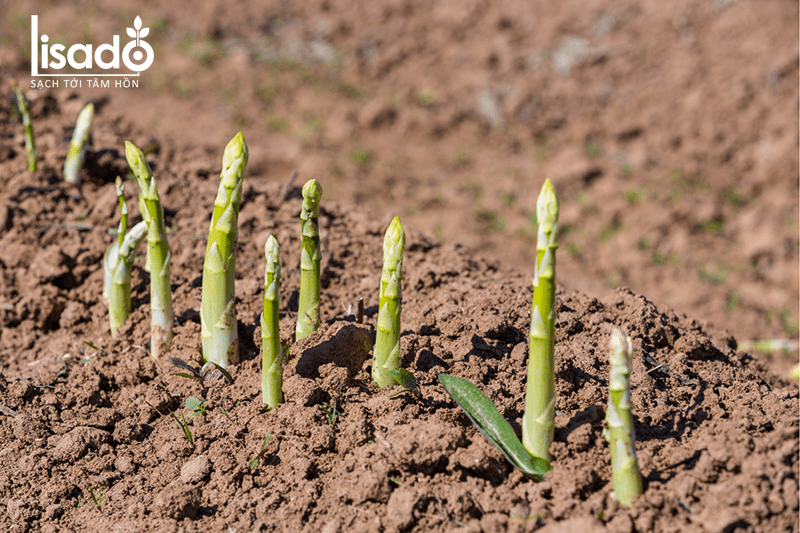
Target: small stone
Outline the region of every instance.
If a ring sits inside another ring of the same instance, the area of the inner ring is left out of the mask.
[[[211,469],[211,463],[207,455],[203,454],[185,463],[181,469],[180,477],[181,481],[187,484],[193,484],[202,482],[210,473]]]

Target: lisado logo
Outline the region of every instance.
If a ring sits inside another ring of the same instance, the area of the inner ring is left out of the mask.
[[[127,35],[134,39],[127,43],[120,52],[120,35],[113,35],[111,44],[102,44],[93,50],[92,44],[74,44],[67,49],[63,44],[49,44],[49,35],[39,35],[37,14],[31,17],[31,76],[85,76],[89,77],[108,76],[138,76],[140,72],[150,67],[154,59],[154,52],[151,46],[143,40],[149,33],[149,28],[143,28],[141,18],[136,16],[133,28],[127,28]],[[126,68],[135,73],[111,73],[105,74],[97,73],[85,74],[56,72],[68,66],[75,70],[91,69],[95,66],[105,70],[120,69],[120,58]]]

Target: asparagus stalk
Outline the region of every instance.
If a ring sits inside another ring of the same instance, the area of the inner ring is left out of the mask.
[[[110,260],[116,263],[110,271],[110,284],[108,297],[109,309],[110,328],[112,335],[116,335],[118,330],[125,324],[131,312],[131,273],[134,261],[133,253],[147,234],[148,230],[146,221],[142,221],[137,224],[126,234],[122,244],[116,243],[112,244],[113,251],[109,251]]]
[[[401,287],[403,251],[405,240],[405,234],[399,219],[395,216],[385,233],[383,248],[383,266],[381,280],[376,340],[374,352],[372,372],[372,379],[381,387],[394,384],[395,380],[391,374],[392,370],[399,370],[401,361],[400,344],[401,303],[402,297]]]
[[[202,284],[201,327],[203,355],[205,363],[214,363],[223,368],[238,362],[239,352],[236,313],[234,305],[235,288],[234,281],[239,209],[242,199],[243,173],[249,157],[248,148],[241,131],[226,146],[223,156],[219,190],[215,199],[203,270]]]
[[[118,229],[118,241],[109,247],[104,258],[104,285],[103,296],[108,301],[113,270],[116,267],[119,249],[122,245],[127,231],[128,212],[127,205],[124,194],[124,185],[119,175],[115,182],[115,188],[118,199],[121,214]]]
[[[265,273],[265,288],[263,312],[261,316],[262,352],[262,396],[263,402],[272,408],[283,402],[282,383],[283,364],[280,343],[279,320],[279,294],[281,274],[280,259],[280,248],[276,239],[271,234],[265,245],[266,264]]]
[[[86,149],[86,144],[89,136],[94,114],[94,106],[90,103],[85,106],[78,115],[68,154],[64,166],[64,180],[69,183],[79,183],[80,179],[80,170],[83,165]]]
[[[631,412],[630,389],[629,381],[631,366],[632,343],[630,337],[625,338],[618,328],[612,332],[610,344],[610,360],[609,403],[606,418],[608,428],[605,434],[610,444],[613,485],[613,497],[623,505],[630,506],[638,496],[642,494],[642,481],[635,453],[635,437]]]
[[[559,204],[551,181],[546,179],[537,201],[537,218],[539,223],[537,239],[537,257],[533,285],[533,296],[525,412],[523,416],[522,433],[524,446],[532,455],[551,461],[549,449],[554,433],[555,399],[554,372],[555,273],[556,269],[555,258],[557,227]]]
[[[38,159],[33,129],[28,106],[27,101],[24,94],[16,81],[12,79],[11,86],[15,93],[18,108],[22,117],[25,133],[25,144],[28,155],[28,167],[31,172],[37,170],[37,161]]]
[[[319,211],[319,204],[323,191],[321,185],[313,179],[306,182],[302,190],[303,202],[300,215],[302,227],[301,274],[297,325],[295,339],[299,340],[317,330],[320,325],[320,262],[321,256],[318,221]]]
[[[148,250],[151,260],[150,278],[151,322],[151,355],[157,359],[170,348],[172,339],[173,318],[171,294],[171,277],[170,262],[171,256],[168,246],[164,224],[162,207],[155,180],[141,150],[127,140],[125,146],[126,159],[138,182],[140,189],[140,208],[144,208],[142,215],[147,227]]]

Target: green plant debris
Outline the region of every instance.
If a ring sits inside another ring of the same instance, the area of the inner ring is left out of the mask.
[[[472,383],[464,379],[446,374],[439,374],[438,379],[449,395],[464,412],[473,424],[490,443],[500,450],[511,464],[529,477],[536,480],[543,480],[546,474],[551,468],[549,462],[545,459],[533,456],[521,443],[509,422],[504,419],[490,399]]]
[[[724,282],[728,273],[727,269],[719,265],[715,265],[708,268],[702,268],[698,269],[698,275],[701,280],[716,284],[720,284]]]
[[[734,291],[729,293],[726,297],[726,310],[734,310],[738,305],[741,299],[741,295],[738,291]]]
[[[391,375],[398,384],[403,388],[399,391],[391,394],[387,397],[393,397],[406,392],[410,392],[419,399],[423,398],[417,381],[413,374],[405,369],[401,368],[397,370],[390,370]]]
[[[798,351],[798,341],[786,339],[767,339],[765,340],[743,341],[738,344],[738,350],[743,352],[754,351],[763,354],[775,353],[779,352],[788,355]]]
[[[435,100],[435,94],[431,89],[425,88],[419,91],[417,95],[417,101],[419,105],[427,107],[433,104]]]
[[[602,146],[597,143],[591,141],[586,143],[585,148],[586,154],[592,157],[596,157],[602,155],[604,152]]]
[[[720,235],[724,234],[724,223],[719,220],[711,219],[701,223],[701,227],[703,231],[707,233],[716,235]]]
[[[326,404],[320,404],[319,407],[323,412],[326,418],[328,425],[335,427],[339,414],[340,414],[337,408],[338,399],[334,398],[331,402],[330,405]]]
[[[89,486],[89,490],[90,496],[95,506],[99,510],[101,510],[102,498],[102,491],[98,488],[96,493],[93,487]]]
[[[363,149],[358,149],[353,152],[353,159],[356,165],[360,167],[366,166],[370,159],[370,154],[367,150]]]
[[[257,466],[259,462],[265,455],[273,433],[274,432],[270,431],[265,438],[259,451],[251,460],[248,465],[250,471],[253,471]]]
[[[274,114],[269,114],[267,117],[267,125],[268,129],[274,132],[280,132],[289,130],[291,125],[289,118],[282,116]]]
[[[632,205],[635,205],[645,197],[646,191],[643,189],[632,189],[627,191],[626,191],[624,195],[627,202]]]
[[[185,401],[186,406],[191,412],[191,418],[194,418],[195,416],[202,415],[206,414],[207,410],[206,400],[201,400],[194,396],[188,396]]]
[[[188,441],[192,445],[194,445],[194,441],[192,433],[189,427],[184,415],[181,410],[181,419],[178,418],[173,411],[170,411],[170,414],[175,420],[179,425],[184,436]]]

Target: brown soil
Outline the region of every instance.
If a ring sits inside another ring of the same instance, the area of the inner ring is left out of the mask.
[[[478,383],[515,425],[522,415],[531,276],[504,269],[410,229],[407,243],[402,345],[405,365],[417,375],[424,398],[405,393],[393,398],[370,383],[365,347],[376,316],[382,222],[326,202],[322,210],[324,328],[293,347],[285,385],[286,404],[266,413],[260,398],[258,317],[263,287],[262,245],[274,233],[283,246],[282,331],[292,336],[299,280],[298,187],[283,200],[283,185],[248,174],[240,220],[237,297],[243,363],[231,368],[235,384],[205,386],[174,375],[176,368],[148,356],[149,305],[145,273],[138,266],[134,278],[134,313],[116,340],[108,335],[100,265],[116,207],[111,178],[126,171],[118,148],[127,137],[144,146],[150,140],[106,109],[95,126],[95,145],[109,147],[89,153],[87,182],[76,188],[60,181],[60,138],[70,127],[67,110],[78,103],[62,96],[40,98],[34,109],[43,161],[39,172],[26,171],[19,128],[4,119],[2,175],[8,176],[2,195],[2,317],[0,397],[2,416],[0,491],[7,510],[0,523],[17,531],[110,530],[205,531],[531,531],[546,523],[559,530],[664,531],[793,531],[798,527],[798,389],[737,350],[734,338],[715,335],[698,321],[662,308],[624,288],[597,299],[561,287],[558,295],[555,469],[544,483],[532,483],[517,472],[481,437],[436,383],[437,373],[450,372]],[[200,276],[208,208],[217,188],[216,158],[166,142],[152,161],[162,194],[172,251],[176,337],[170,355],[200,365]],[[601,435],[607,377],[607,340],[613,326],[623,327],[634,337],[633,400],[646,493],[632,509],[622,509],[612,500],[607,446]],[[192,418],[184,400],[191,395],[206,400],[207,411]],[[170,410],[188,415],[193,445],[184,436]],[[366,325],[354,324],[353,309],[359,297],[365,298]],[[337,419],[330,425],[322,407],[335,404]],[[259,463],[249,467],[270,435]],[[102,496],[96,508],[89,489]]]
[[[798,388],[785,379],[791,358],[737,351],[737,341],[798,338],[798,7],[785,1],[634,2],[472,3],[356,2],[345,9],[326,1],[306,5],[211,2],[189,11],[175,2],[150,2],[147,11],[111,0],[74,9],[36,1],[7,4],[0,42],[0,87],[13,75],[26,84],[29,14],[63,42],[107,42],[139,13],[150,26],[158,58],[139,89],[29,91],[40,156],[40,171],[27,172],[21,125],[11,122],[10,101],[0,101],[0,457],[0,524],[10,531],[533,531],[798,531]],[[136,266],[133,316],[117,340],[109,337],[100,261],[118,217],[112,179],[126,175],[123,140],[160,147],[151,158],[165,207],[172,255],[176,340],[170,355],[200,366],[199,310],[203,252],[223,145],[240,128],[252,148],[240,224],[237,299],[243,362],[232,369],[235,384],[201,386],[148,355],[149,303],[146,274]],[[552,176],[562,204],[559,268],[555,469],[544,483],[533,483],[514,471],[445,396],[435,377],[444,371],[471,379],[488,394],[517,429],[522,414],[536,195],[545,176]],[[260,403],[258,314],[263,287],[263,243],[272,232],[283,248],[282,331],[290,338],[297,308],[299,184],[312,176],[323,182],[323,329],[294,347],[285,382],[286,405],[266,413]],[[402,343],[406,365],[420,380],[423,400],[406,393],[390,398],[370,384],[364,342],[376,319],[382,231],[396,213],[408,228]],[[618,507],[611,498],[608,449],[601,433],[607,379],[606,344],[613,325],[634,337],[633,400],[646,493],[631,510]],[[98,110],[82,186],[64,186],[59,177],[76,113],[90,99]],[[188,419],[195,443],[190,445],[168,411],[183,411],[188,396],[206,399],[207,412]],[[367,325],[355,325],[352,309],[365,298]],[[331,426],[321,406],[335,402],[340,415]],[[283,191],[292,170],[301,172],[294,188]],[[254,469],[249,466],[269,434],[269,443]],[[98,510],[88,488],[103,496]]]

